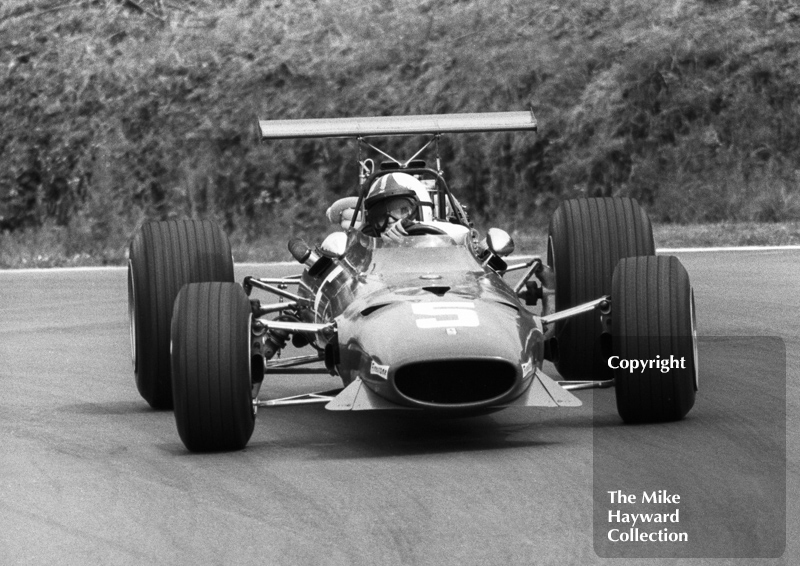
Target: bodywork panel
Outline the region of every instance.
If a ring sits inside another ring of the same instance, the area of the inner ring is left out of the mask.
[[[557,399],[545,383],[555,383],[539,374],[543,358],[543,333],[540,321],[522,305],[511,288],[495,272],[479,263],[468,242],[459,244],[447,236],[417,236],[405,238],[401,244],[386,242],[351,230],[345,255],[319,274],[304,273],[302,289],[314,303],[317,323],[337,323],[335,370],[348,387],[329,405],[331,409],[407,407],[460,412],[506,406],[518,400],[521,405],[551,406],[568,405],[577,401],[571,394],[558,393]]]

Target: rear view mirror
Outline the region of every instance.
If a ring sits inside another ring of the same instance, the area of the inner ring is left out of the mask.
[[[345,253],[347,245],[347,235],[343,232],[334,232],[325,238],[318,248],[320,254],[324,257],[331,259],[341,259]]]
[[[487,233],[486,242],[490,251],[498,256],[503,257],[507,256],[513,252],[515,248],[515,245],[510,235],[504,230],[496,228],[490,228]]]

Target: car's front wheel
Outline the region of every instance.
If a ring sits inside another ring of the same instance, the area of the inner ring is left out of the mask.
[[[618,413],[628,423],[672,421],[682,419],[693,406],[698,385],[697,370],[696,324],[694,309],[694,296],[687,272],[678,259],[672,256],[652,256],[621,259],[613,275],[612,312],[613,353],[608,365],[615,366],[614,375]]]
[[[252,394],[250,342],[252,318],[251,304],[242,287],[234,283],[197,283],[183,287],[175,302],[171,331],[172,390],[176,423],[180,437],[189,451],[198,452],[239,450],[245,447],[254,430],[255,416]]]

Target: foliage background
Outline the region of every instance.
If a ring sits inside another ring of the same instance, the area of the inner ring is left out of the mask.
[[[133,230],[145,220],[185,216],[217,218],[240,245],[299,234],[313,239],[329,231],[322,213],[331,201],[356,189],[354,142],[339,140],[256,143],[255,118],[293,118],[535,109],[541,133],[448,136],[441,146],[450,185],[473,212],[479,227],[491,222],[519,235],[542,229],[560,199],[578,195],[627,195],[637,197],[657,222],[788,221],[800,219],[800,11],[796,0],[484,0],[336,2],[332,0],[0,0],[0,228],[3,248],[41,246],[68,258],[91,257],[110,262],[120,261]],[[389,139],[385,147],[400,154],[417,149],[420,139]]]

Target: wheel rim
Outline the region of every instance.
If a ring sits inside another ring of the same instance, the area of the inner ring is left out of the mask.
[[[698,359],[697,336],[696,325],[694,292],[691,288],[690,303],[690,315],[691,333],[693,353],[693,378],[695,391],[699,391],[699,378]]]
[[[137,345],[136,338],[136,298],[135,285],[132,261],[128,259],[128,303],[129,325],[131,348],[131,358],[134,372],[138,371],[137,362],[137,354],[136,349]]]

